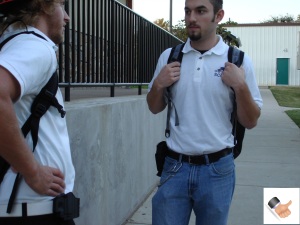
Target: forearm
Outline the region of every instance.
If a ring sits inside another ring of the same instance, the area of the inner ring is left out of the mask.
[[[20,130],[16,116],[13,108],[13,104],[9,98],[6,102],[4,97],[0,101],[0,155],[17,171],[24,176],[33,176],[38,168],[38,164],[34,157],[23,136]]]
[[[166,103],[164,99],[164,92],[165,88],[161,87],[158,83],[156,79],[153,83],[153,85],[150,91],[147,95],[147,101],[149,109],[153,114],[156,114],[162,111],[163,111],[166,106]]]
[[[249,89],[246,83],[245,83],[236,88],[235,91],[237,106],[237,111],[238,119],[241,124],[248,129],[254,128],[256,126],[258,119],[260,115],[260,110],[256,103],[254,101],[252,97]]]

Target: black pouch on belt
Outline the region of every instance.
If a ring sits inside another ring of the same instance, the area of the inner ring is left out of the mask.
[[[62,194],[58,196],[53,199],[53,213],[58,217],[66,221],[69,220],[79,217],[79,211],[80,203],[80,199],[75,197],[73,193],[71,192],[67,193],[69,194]]]
[[[158,171],[156,175],[160,177],[162,173],[163,168],[165,160],[165,158],[167,154],[168,147],[167,146],[166,141],[163,141],[157,144],[157,146],[155,156],[157,171]]]

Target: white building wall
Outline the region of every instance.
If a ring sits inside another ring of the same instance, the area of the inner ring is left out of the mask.
[[[246,25],[248,26],[225,27],[234,35],[240,38],[242,45],[240,49],[247,53],[250,57],[252,59],[256,74],[257,81],[259,86],[267,86],[276,85],[276,76],[277,70],[276,68],[277,58],[289,58],[289,86],[300,86],[300,70],[297,69],[297,59],[299,42],[300,24],[297,26],[252,26]]]
[[[299,39],[297,40],[299,40],[298,44],[297,57],[297,69],[300,70],[300,32],[298,32],[298,35]]]

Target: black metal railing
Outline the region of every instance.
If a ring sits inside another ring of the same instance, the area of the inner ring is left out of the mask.
[[[65,100],[70,102],[70,93],[71,87],[110,87],[110,96],[114,97],[114,88],[118,86],[139,86],[138,94],[141,94],[141,89],[143,85],[147,85],[151,80],[155,69],[158,58],[162,51],[181,42],[179,39],[135,13],[129,8],[114,0],[74,0],[66,2],[66,10],[71,19],[66,28],[64,43],[59,46],[59,86],[65,88]]]

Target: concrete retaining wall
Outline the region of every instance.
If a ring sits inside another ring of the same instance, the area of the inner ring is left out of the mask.
[[[154,157],[156,144],[160,141],[164,139],[165,119],[165,113],[154,115],[148,110],[145,95],[137,96],[80,100],[70,102],[65,104],[67,112],[67,121],[71,144],[73,161],[76,171],[76,178],[74,192],[81,200],[81,213],[80,218],[76,219],[76,225],[120,225],[129,217],[155,186],[157,182],[155,159]]]

